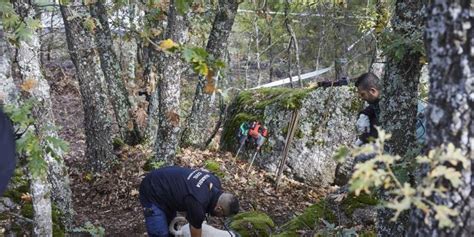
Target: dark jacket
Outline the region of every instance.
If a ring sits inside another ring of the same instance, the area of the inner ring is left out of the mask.
[[[196,170],[174,166],[157,169],[147,174],[141,183],[140,188],[140,202],[145,207],[150,204],[154,204],[160,207],[166,214],[169,222],[178,210],[187,212],[187,218],[191,225],[197,228],[201,228],[201,225],[205,218],[205,213],[212,213],[222,192],[221,189],[221,184],[219,180],[214,174],[201,170]]]
[[[375,126],[379,126],[379,117],[380,113],[379,102],[377,101],[378,102],[371,103],[363,110],[359,113],[359,120],[361,119],[361,115],[364,116],[364,115],[368,117],[368,121],[369,121],[368,127],[361,132],[358,137],[360,141],[364,144],[368,143],[370,139],[370,138],[374,139],[378,138],[378,133]]]
[[[10,179],[13,174],[16,164],[15,147],[15,143],[14,132],[13,127],[8,117],[7,117],[0,108],[0,196],[2,196],[7,187]]]

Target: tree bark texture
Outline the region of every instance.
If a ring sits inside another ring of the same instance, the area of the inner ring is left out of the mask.
[[[51,186],[49,183],[45,174],[38,176],[34,176],[30,175],[30,192],[32,196],[32,203],[34,212],[33,217],[34,222],[33,235],[36,236],[52,236],[52,224],[51,201]],[[12,72],[12,61],[13,55],[12,49],[6,40],[5,33],[3,29],[3,25],[0,21],[0,95],[4,95],[0,99],[2,103],[9,105],[18,105],[19,94],[14,82],[11,72]]]
[[[183,145],[190,145],[204,148],[206,142],[211,135],[216,121],[212,118],[216,116],[219,109],[217,103],[211,103],[211,95],[204,93],[204,89],[206,85],[207,81],[199,81],[197,85],[192,107],[190,114],[186,122],[186,126],[182,136],[182,141]],[[236,0],[219,0],[219,4],[210,34],[206,48],[207,52],[216,59],[224,60],[228,42],[228,38],[231,32],[234,21],[240,1]]]
[[[179,144],[180,124],[180,84],[181,74],[184,72],[185,66],[179,54],[175,53],[170,54],[166,53],[161,53],[159,72],[160,79],[158,83],[157,97],[159,102],[159,123],[156,141],[156,160],[163,161],[167,164],[173,164],[175,155]],[[175,3],[173,0],[170,3],[168,14],[167,27],[165,34],[165,39],[171,39],[175,42],[182,44],[187,40],[188,28],[188,23],[185,15],[179,15],[176,10]]]
[[[128,144],[137,144],[140,140],[140,133],[137,124],[130,115],[131,109],[131,104],[129,100],[128,93],[123,80],[121,67],[113,48],[113,41],[108,21],[107,11],[101,0],[90,5],[90,14],[100,22],[100,27],[95,28],[95,40],[100,58],[100,64],[106,81],[109,94],[109,99],[111,102],[119,129],[120,137]]]
[[[404,47],[408,47],[401,59],[397,59],[392,55],[387,56],[387,63],[385,67],[385,74],[382,80],[382,95],[380,103],[381,112],[380,117],[381,125],[384,130],[392,134],[392,138],[386,142],[387,148],[390,153],[403,155],[417,144],[416,139],[416,122],[418,95],[418,86],[422,65],[420,62],[421,53],[413,53],[409,46]],[[393,33],[399,37],[419,34],[423,25],[423,11],[424,1],[397,0],[394,14],[392,21]],[[378,210],[377,223],[377,231],[378,235],[383,236],[391,235],[398,236],[403,236],[408,227],[408,217],[402,214],[397,222],[390,221],[394,212],[387,208],[382,208]],[[381,198],[384,199],[388,195],[381,190]]]
[[[16,92],[15,94],[16,88],[12,76],[12,69],[11,71],[12,63],[12,50],[11,45],[7,42],[5,32],[3,28],[3,24],[0,20],[0,106],[3,104],[17,104],[18,96]]]
[[[420,63],[421,53],[413,52],[409,46],[401,46],[407,48],[402,58],[398,59],[389,55],[387,59],[385,74],[382,80],[382,95],[380,104],[381,112],[380,118],[383,129],[392,134],[392,139],[386,142],[390,153],[404,155],[416,142],[416,121],[418,97],[418,87],[422,64]],[[420,1],[398,0],[396,4],[395,13],[392,19],[392,25],[395,36],[403,36],[421,34],[421,30],[423,26],[423,8],[426,1]]]
[[[148,60],[146,60],[144,75],[148,85],[147,93],[149,93],[150,99],[148,107],[148,111],[146,134],[147,139],[151,144],[152,147],[156,147],[157,137],[158,128],[160,119],[159,114],[159,92],[157,87],[157,83],[159,79],[159,68],[162,59],[161,54],[157,51],[158,49],[151,43],[147,42],[148,46],[144,50],[148,56]],[[165,21],[155,19],[161,17],[156,12],[148,10],[145,14],[147,21],[148,27],[156,31],[162,31],[164,26]],[[156,43],[163,39],[164,34],[158,34],[160,35],[153,36],[150,40]]]
[[[76,73],[79,83],[83,104],[85,117],[86,145],[86,155],[92,170],[100,172],[109,169],[115,158],[112,151],[111,120],[107,112],[107,95],[105,87],[104,77],[99,65],[99,59],[94,50],[93,43],[94,41],[92,33],[85,29],[83,16],[87,16],[85,7],[77,3],[72,6],[60,5],[61,14],[62,14],[66,32],[66,38],[69,51],[72,60],[76,68]]]
[[[345,27],[343,22],[347,13],[343,6],[334,6],[334,17],[335,19],[333,24],[335,28],[334,41],[334,60],[335,80],[341,80],[348,75],[347,67],[348,62],[347,55],[347,43],[345,38],[340,36],[344,35]]]
[[[34,221],[33,236],[42,237],[49,237],[53,236],[52,228],[53,224],[52,222],[51,191],[51,186],[48,181],[46,175],[41,175],[38,177],[30,176],[30,190],[32,198],[32,202],[34,211]]]
[[[376,20],[374,28],[374,32],[376,40],[376,42],[373,60],[370,66],[370,71],[376,75],[380,78],[384,77],[385,62],[386,60],[380,45],[377,43],[381,41],[381,35],[382,31],[386,28],[389,23],[388,16],[388,4],[386,0],[376,0],[375,6],[376,8]]]
[[[40,62],[40,45],[38,33],[34,31],[31,33],[30,40],[20,42],[20,46],[17,53],[17,62],[20,70],[21,78],[20,84],[32,83],[36,85],[29,90],[22,94],[26,97],[32,97],[40,103],[33,108],[33,115],[36,121],[36,129],[40,137],[59,137],[57,133],[50,128],[55,127],[49,84],[43,76],[41,71]],[[72,197],[68,173],[62,157],[57,158],[47,155],[45,158],[48,164],[48,180],[51,185],[52,189],[51,197],[61,212],[63,217],[61,220],[66,227],[70,227],[72,223],[73,212],[72,207]],[[32,18],[36,15],[34,10],[30,5],[17,1],[15,7],[17,12],[23,19]],[[57,154],[62,154],[58,150]]]
[[[472,163],[474,156],[474,78],[473,74],[474,68],[474,29],[474,10],[471,1],[458,1],[436,0],[431,2],[428,8],[428,15],[425,34],[425,44],[428,56],[430,81],[429,102],[427,114],[427,142],[428,148],[433,148],[442,144],[453,143],[471,161],[470,167],[464,170],[461,165],[453,167],[462,173],[462,184],[456,189],[446,184],[448,190],[446,198],[438,198],[434,201],[438,204],[446,205],[458,211],[459,215],[453,218],[454,227],[449,229],[440,229],[437,222],[431,217],[426,220],[424,215],[419,211],[413,211],[411,224],[408,236],[474,236],[474,197],[472,193],[473,178]]]

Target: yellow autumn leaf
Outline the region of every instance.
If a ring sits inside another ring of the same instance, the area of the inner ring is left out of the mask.
[[[20,88],[24,91],[29,92],[34,88],[37,86],[37,81],[33,79],[28,79],[24,81],[20,86]]]
[[[168,50],[178,46],[179,45],[174,42],[174,41],[170,39],[166,39],[166,40],[161,41],[159,47],[160,45],[160,48],[164,50]]]

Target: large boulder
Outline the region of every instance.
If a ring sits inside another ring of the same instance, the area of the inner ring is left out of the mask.
[[[292,111],[297,110],[299,114],[299,121],[295,130],[293,140],[289,147],[287,162],[284,170],[286,174],[304,182],[319,186],[326,186],[334,183],[336,162],[332,157],[339,146],[353,143],[356,137],[355,126],[356,115],[363,105],[354,92],[354,87],[339,87],[304,89],[292,89],[288,88],[266,89],[241,92],[229,109],[229,115],[224,124],[224,129],[221,142],[222,149],[235,152],[238,148],[236,133],[240,124],[245,121],[259,120],[263,121],[269,132],[268,139],[256,159],[255,164],[271,172],[276,172],[282,156]],[[241,152],[240,158],[250,158],[254,152],[247,147],[247,151]]]

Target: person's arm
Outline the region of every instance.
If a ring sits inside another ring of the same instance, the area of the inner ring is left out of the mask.
[[[201,237],[202,233],[202,229],[198,229],[192,226],[193,225],[188,225],[190,226],[190,229],[191,237]]]
[[[192,237],[201,237],[201,232],[202,224],[205,218],[205,211],[201,203],[200,203],[192,196],[190,195],[185,197],[184,202],[186,206],[187,217],[185,218],[188,220],[190,228],[190,232]]]

